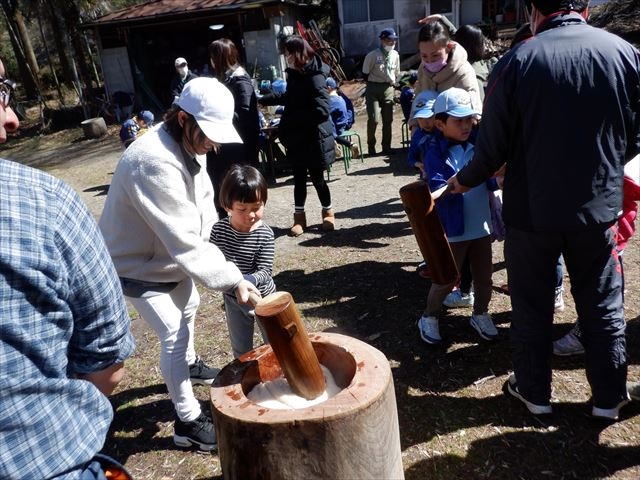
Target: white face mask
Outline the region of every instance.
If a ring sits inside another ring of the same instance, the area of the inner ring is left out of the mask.
[[[394,49],[394,45],[383,45],[382,47],[385,52],[389,52],[393,50]]]
[[[187,76],[188,71],[188,67],[184,66],[186,67],[179,67],[176,69],[181,78],[183,78]]]

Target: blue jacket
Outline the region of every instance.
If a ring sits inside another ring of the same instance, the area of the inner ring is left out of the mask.
[[[344,131],[348,130],[348,113],[346,104],[343,98],[338,94],[333,95],[329,94],[329,104],[331,120],[332,120],[333,132],[334,137],[342,135]]]
[[[428,132],[420,128],[417,128],[412,135],[407,156],[407,163],[413,168],[417,162],[424,164],[424,160],[429,143],[433,136],[432,132]]]
[[[492,179],[463,194],[450,194],[442,197],[436,201],[436,211],[446,234],[451,242],[470,240],[491,234],[491,220],[487,190],[497,190],[496,181]],[[473,135],[466,144],[453,144],[444,137],[440,131],[435,131],[426,151],[425,160],[425,169],[430,191],[434,191],[445,185],[447,180],[458,172],[472,157],[474,152]]]

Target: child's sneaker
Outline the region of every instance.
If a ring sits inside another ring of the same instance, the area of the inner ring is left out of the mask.
[[[492,321],[491,316],[487,313],[483,314],[473,314],[470,320],[470,324],[478,333],[483,339],[488,340],[495,340],[499,337],[498,332]]]
[[[553,342],[553,354],[559,356],[568,356],[582,354],[584,353],[584,347],[576,334],[577,326],[574,326],[566,335]]]
[[[443,302],[443,305],[449,308],[455,308],[472,307],[474,302],[474,297],[473,292],[466,293],[462,293],[460,289],[455,289],[449,293]]]
[[[417,324],[420,332],[420,336],[423,341],[429,344],[438,344],[442,342],[442,339],[439,332],[439,323],[437,318],[433,316],[426,316],[424,315],[419,319]]]

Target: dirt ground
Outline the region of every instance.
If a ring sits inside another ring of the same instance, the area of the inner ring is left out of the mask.
[[[330,183],[338,230],[328,234],[320,233],[320,206],[311,185],[307,202],[309,231],[296,239],[287,236],[293,209],[292,177],[280,174],[270,187],[266,220],[276,232],[275,279],[278,289],[291,292],[309,330],[338,332],[361,339],[382,351],[388,358],[393,375],[399,419],[403,463],[407,479],[493,478],[506,479],[566,478],[581,479],[611,478],[640,479],[640,406],[636,402],[624,408],[621,421],[612,425],[597,423],[588,416],[589,391],[581,357],[554,358],[554,417],[543,422],[528,415],[521,405],[502,395],[501,388],[511,368],[507,338],[510,319],[509,297],[495,291],[490,309],[502,337],[496,343],[482,342],[468,324],[470,310],[450,310],[441,318],[441,331],[447,342],[441,347],[429,347],[420,340],[415,323],[424,306],[428,284],[415,273],[420,254],[398,196],[399,188],[417,177],[406,164],[406,152],[400,149],[400,107],[395,108],[393,155],[354,160],[347,176],[340,161],[333,166]],[[173,413],[158,368],[158,341],[132,310],[138,349],[128,365],[127,376],[112,398],[116,416],[105,450],[123,461],[137,479],[203,479],[222,478],[218,456],[182,450],[172,445]],[[98,217],[121,149],[115,132],[100,140],[83,140],[79,131],[66,147],[52,151],[43,144],[40,149],[7,146],[2,156],[38,166],[71,183]],[[202,290],[202,302],[197,321],[196,340],[198,353],[209,363],[221,368],[232,360],[219,294]],[[625,254],[626,290],[630,379],[640,380],[639,265],[638,241],[633,238]],[[558,338],[568,330],[576,315],[570,293],[565,294],[567,309],[557,315],[554,331]],[[506,282],[501,243],[494,243],[494,286]],[[360,115],[355,126],[366,148],[365,129],[366,119]],[[207,388],[196,387],[199,399],[207,402]]]

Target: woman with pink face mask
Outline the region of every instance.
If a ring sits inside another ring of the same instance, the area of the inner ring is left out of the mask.
[[[469,92],[473,109],[482,112],[482,105],[475,70],[468,61],[467,53],[462,46],[450,39],[449,30],[439,19],[427,23],[420,29],[418,39],[421,62],[418,72],[418,86],[416,90],[416,95],[423,90],[433,90],[441,92],[452,87],[460,88]]]

